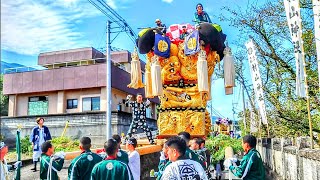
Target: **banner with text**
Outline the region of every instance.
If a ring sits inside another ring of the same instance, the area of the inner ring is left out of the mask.
[[[301,20],[300,11],[299,0],[284,0],[284,4],[286,12],[287,20],[290,32],[292,38],[292,42],[294,47],[294,51],[296,62],[296,94],[301,97],[306,97],[305,80],[304,64],[303,64],[305,56],[304,55],[302,36],[302,31]]]
[[[261,76],[260,77],[259,64],[256,55],[256,51],[255,46],[252,39],[250,39],[246,44],[248,55],[250,69],[252,80],[253,85],[256,98],[256,99],[258,102],[259,110],[261,117],[262,123],[264,124],[268,124],[265,106],[263,90]]]
[[[320,0],[313,0],[313,5],[314,23],[315,33],[316,49],[317,55],[318,69],[319,87],[320,89]]]

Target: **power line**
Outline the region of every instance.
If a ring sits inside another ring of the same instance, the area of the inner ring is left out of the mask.
[[[121,30],[113,31],[119,34],[121,32],[126,32],[128,36],[134,44],[136,47],[135,40],[137,39],[137,35],[124,19],[104,1],[102,0],[95,0],[97,2],[93,2],[95,1],[93,0],[87,0],[101,12],[110,19],[110,21],[118,25],[118,27],[113,27],[113,29],[119,29]],[[116,35],[115,39],[118,35]],[[112,39],[111,43],[113,41]]]

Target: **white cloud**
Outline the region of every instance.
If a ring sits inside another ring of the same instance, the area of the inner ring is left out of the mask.
[[[32,1],[18,0],[13,1],[3,1],[1,4],[1,43],[2,49],[15,52],[21,54],[32,55],[36,55],[44,51],[50,51],[87,46],[88,42],[82,40],[84,34],[80,32],[77,26],[81,21],[84,18],[100,15],[102,14],[86,1],[77,2],[76,0],[56,0],[58,1],[45,0],[41,1],[37,0]]]
[[[174,1],[172,0],[161,0],[164,2],[168,3],[172,3]]]

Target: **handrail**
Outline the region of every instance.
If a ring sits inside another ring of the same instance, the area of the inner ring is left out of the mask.
[[[44,70],[48,70],[49,69],[44,66],[53,66],[53,69],[56,69],[55,66],[56,65],[66,64],[63,67],[70,67],[70,64],[76,63],[80,63],[80,64],[76,66],[90,65],[88,64],[83,64],[80,62],[89,61],[93,61],[93,64],[104,63],[105,63],[105,61],[101,62],[98,61],[104,60],[107,58],[96,58],[94,59],[87,59],[75,61],[71,61],[58,63],[49,64],[45,64],[41,66],[26,66],[10,68],[5,68],[4,70],[4,74],[9,74],[23,72],[27,72]],[[112,63],[116,66],[117,66],[121,69],[126,70],[126,69],[124,65],[120,63],[112,61]],[[72,66],[74,66],[73,64]],[[68,65],[69,63],[69,66]],[[22,69],[24,70],[21,70]]]

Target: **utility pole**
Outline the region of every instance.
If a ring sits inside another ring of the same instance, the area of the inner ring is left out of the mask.
[[[243,116],[244,128],[246,131],[246,110],[245,101],[244,90],[244,86],[242,83],[242,93],[243,107]]]
[[[107,94],[106,99],[107,103],[106,108],[106,140],[110,139],[112,134],[111,115],[111,111],[112,107],[111,102],[112,104],[111,93],[111,57],[110,48],[111,50],[110,41],[110,35],[111,27],[111,23],[108,19],[107,24],[107,31],[106,38],[107,36],[106,51],[107,55],[106,64],[106,96]]]

